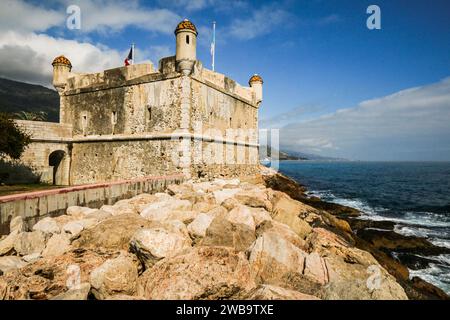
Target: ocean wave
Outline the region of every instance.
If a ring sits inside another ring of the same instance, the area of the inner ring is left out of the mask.
[[[364,213],[360,218],[379,221],[390,221],[404,225],[423,227],[450,228],[450,215],[424,211],[409,211],[400,213],[402,216],[393,217],[389,212],[390,210],[381,206],[373,207],[363,200],[357,198],[355,199],[348,199],[336,196],[329,190],[321,190],[319,191],[315,190],[308,193],[310,195],[320,197],[322,200],[354,208]]]
[[[450,294],[450,268],[446,268],[441,265],[430,263],[428,268],[416,270],[410,270],[410,278],[416,276],[442,289],[448,294]]]

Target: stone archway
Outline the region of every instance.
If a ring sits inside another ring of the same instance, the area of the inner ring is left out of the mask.
[[[52,167],[53,172],[52,173],[52,185],[68,185],[67,167],[67,159],[68,157],[65,151],[61,150],[57,150],[50,153],[49,158],[49,166]]]

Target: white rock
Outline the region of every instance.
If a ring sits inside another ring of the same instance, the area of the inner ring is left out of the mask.
[[[137,231],[133,236],[130,242],[131,247],[141,261],[148,268],[158,261],[166,257],[174,256],[177,253],[185,249],[190,247],[190,241],[178,233],[171,232],[163,228],[154,228],[150,229],[142,229]]]
[[[182,221],[178,220],[167,220],[161,222],[163,228],[171,232],[179,233],[181,235],[187,239],[190,239],[188,230],[186,226]]]
[[[87,219],[82,219],[77,221],[78,223],[82,225],[83,229],[88,229],[93,227],[97,225],[99,222],[100,221],[95,218],[85,218]],[[91,215],[88,216],[91,217]]]
[[[254,242],[250,249],[249,261],[258,282],[263,283],[274,283],[282,280],[285,274],[292,273],[302,274],[307,253],[301,250],[286,240],[273,233],[264,233]]]
[[[28,263],[31,263],[36,261],[42,257],[40,253],[32,253],[34,254],[30,254],[22,257],[23,260]]]
[[[111,215],[115,215],[116,211],[116,207],[115,209],[114,206],[110,205],[103,205],[100,209],[100,210],[110,213]]]
[[[40,231],[34,231],[32,232],[25,232],[18,234],[14,244],[14,248],[17,253],[22,256],[28,255],[34,253],[41,253],[45,247],[46,241],[46,237],[44,233]]]
[[[79,218],[82,218],[90,213],[95,211],[97,209],[93,209],[86,207],[75,206],[71,206],[67,208],[66,213],[66,214],[71,216],[75,216]]]
[[[249,208],[246,207],[241,205],[234,208],[226,215],[227,220],[235,224],[243,224],[245,225],[253,231],[255,231],[256,227],[255,222],[253,218],[253,216]]]
[[[60,233],[60,228],[57,223],[53,218],[50,217],[46,217],[36,223],[33,227],[33,231],[40,231],[44,233],[49,234]]]
[[[120,294],[132,295],[135,293],[138,274],[138,270],[131,256],[126,254],[122,254],[114,259],[109,259],[97,268],[92,271],[90,277],[90,283],[92,287],[92,292],[96,298],[101,300],[106,298],[111,295]]]
[[[81,283],[80,285],[73,287],[75,288],[70,288],[69,290],[54,297],[49,300],[87,300],[91,287],[90,283]]]
[[[172,198],[169,194],[165,193],[155,193],[154,195],[157,199],[157,201],[168,201],[172,199]]]
[[[12,220],[10,222],[10,233],[12,233],[16,231],[18,233],[26,231],[26,225],[22,217],[20,216],[19,216],[12,218]]]
[[[226,189],[214,191],[213,194],[215,198],[217,204],[220,204],[229,198],[231,198],[236,194],[242,190],[239,188],[235,188],[233,189]]]
[[[0,270],[4,272],[5,273],[12,270],[24,267],[27,264],[20,257],[14,256],[2,256],[4,257],[0,257]]]
[[[169,218],[169,214],[173,211],[187,211],[192,209],[192,205],[190,201],[186,200],[171,199],[167,201],[161,201],[153,203],[145,207],[145,209],[141,212],[141,216],[149,220],[155,220],[157,221],[166,220]]]
[[[42,257],[58,256],[63,254],[69,250],[70,248],[70,243],[69,236],[66,234],[54,234],[48,241],[46,246],[42,253]]]
[[[214,218],[214,215],[209,215],[204,213],[200,213],[187,227],[188,230],[190,235],[194,238],[201,238],[205,236],[206,235],[206,231]]]
[[[18,233],[19,232],[15,231],[11,233],[2,240],[0,242],[0,256],[5,255],[11,252],[14,248],[14,244],[18,235]]]
[[[72,236],[78,235],[84,228],[82,224],[77,221],[71,221],[64,225],[62,229],[63,229],[63,232],[68,233]]]
[[[271,218],[270,213],[263,208],[249,208],[252,215],[255,223],[257,226],[265,222],[266,221],[272,221],[272,216]]]

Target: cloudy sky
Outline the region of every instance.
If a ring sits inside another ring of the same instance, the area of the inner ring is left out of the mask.
[[[251,1],[235,0],[158,0],[154,1],[122,0],[49,0],[45,1],[1,0],[0,5],[0,77],[51,86],[51,62],[56,55],[65,54],[72,62],[75,72],[97,71],[122,65],[131,43],[136,43],[136,62],[151,61],[156,64],[159,58],[174,54],[175,46],[173,31],[177,23],[184,18],[192,19],[199,31],[198,58],[209,68],[211,60],[209,53],[212,20],[217,22],[216,69],[245,85],[252,73],[260,73],[264,79],[264,101],[260,111],[260,127],[280,129],[280,144],[285,148],[324,155],[364,160],[450,160],[450,0],[402,0],[317,0]],[[366,27],[367,7],[375,3],[381,8],[381,30],[370,30]],[[67,29],[67,9],[72,4],[81,8],[81,30]]]

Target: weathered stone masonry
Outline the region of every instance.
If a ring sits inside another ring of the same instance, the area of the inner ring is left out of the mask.
[[[182,173],[187,177],[205,177],[249,175],[256,172],[258,161],[257,127],[259,106],[262,100],[262,79],[256,75],[249,80],[250,87],[244,87],[223,75],[206,69],[196,58],[196,40],[197,32],[194,25],[188,21],[182,21],[175,31],[177,39],[176,55],[161,59],[157,70],[149,63],[126,66],[92,74],[78,74],[71,72],[71,62],[62,55],[53,61],[54,73],[53,83],[60,95],[60,124],[53,124],[55,134],[42,136],[37,132],[33,132],[33,143],[23,155],[22,161],[31,167],[44,182],[73,185],[110,181],[176,173]],[[35,124],[21,123],[24,127],[30,128]],[[40,126],[51,126],[40,122]]]

